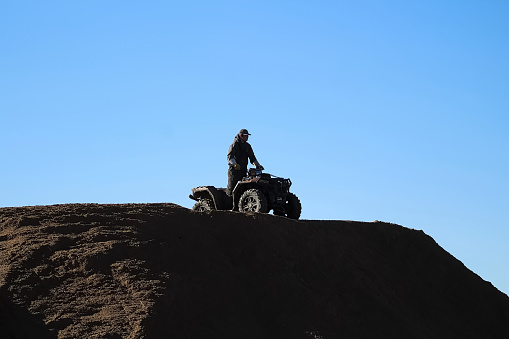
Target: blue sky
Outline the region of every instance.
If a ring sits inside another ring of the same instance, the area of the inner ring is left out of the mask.
[[[3,0],[0,4],[0,47],[1,181],[0,207],[83,202],[105,203],[146,202],[170,202],[191,208],[190,188],[201,185],[226,186],[226,151],[239,129],[246,128],[252,133],[250,141],[260,162],[272,174],[292,178],[292,189],[303,202],[302,219],[381,220],[423,230],[465,265],[504,292],[509,294],[509,233],[506,213],[508,204],[509,51],[509,2],[500,0],[346,1],[261,0],[257,1],[25,1]]]

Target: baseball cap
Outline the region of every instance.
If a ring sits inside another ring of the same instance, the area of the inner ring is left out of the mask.
[[[251,135],[248,131],[247,129],[241,129],[239,132],[240,135]]]

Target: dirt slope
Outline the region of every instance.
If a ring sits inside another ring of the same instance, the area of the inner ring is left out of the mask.
[[[131,204],[117,205],[74,204],[0,209],[0,332],[3,338],[324,338],[509,338],[509,298],[469,270],[422,232],[392,224],[337,221],[295,221],[269,215],[246,215],[228,212],[196,213],[174,204]]]

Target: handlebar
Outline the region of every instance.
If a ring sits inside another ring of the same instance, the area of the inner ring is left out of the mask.
[[[255,168],[249,168],[248,170],[248,174],[251,176],[257,176],[262,174],[263,172],[264,171],[260,168],[259,167]]]

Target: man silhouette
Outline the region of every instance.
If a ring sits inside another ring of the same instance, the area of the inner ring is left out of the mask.
[[[235,137],[233,142],[230,146],[228,151],[227,158],[229,164],[228,173],[228,181],[227,194],[231,196],[236,184],[247,174],[247,170],[248,160],[258,168],[263,170],[263,166],[260,165],[255,156],[251,146],[247,141],[250,135],[247,129],[241,129]]]

